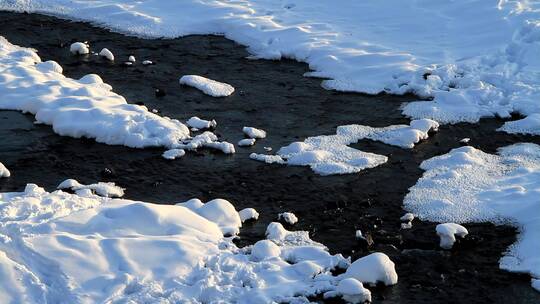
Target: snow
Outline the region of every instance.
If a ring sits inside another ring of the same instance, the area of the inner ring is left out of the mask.
[[[93,184],[85,185],[80,183],[76,180],[72,179],[67,179],[58,185],[57,189],[69,189],[73,191],[89,190],[95,192],[95,194],[100,196],[107,197],[122,197],[124,194],[124,189],[120,187],[115,185],[115,183],[109,182],[100,182]]]
[[[234,154],[235,152],[235,148],[233,144],[226,142],[208,142],[210,143],[205,143],[204,146],[210,148],[219,150],[226,154]]]
[[[181,149],[168,149],[170,150],[166,150],[162,155],[163,158],[170,160],[175,160],[173,159],[179,158],[185,155],[185,150]]]
[[[181,140],[189,138],[189,129],[177,120],[161,117],[148,111],[146,107],[127,103],[123,97],[113,92],[111,87],[103,82],[99,76],[93,74],[85,76],[78,80],[68,78],[58,72],[59,65],[51,61],[42,63],[35,51],[13,45],[0,36],[0,87],[0,110],[16,110],[34,114],[37,122],[51,125],[55,133],[65,136],[94,138],[98,142],[114,145],[123,145],[136,148],[159,146],[175,148]]]
[[[276,244],[269,240],[260,240],[254,244],[251,250],[251,254],[252,258],[256,261],[261,261],[272,258],[279,257],[281,254],[281,250]]]
[[[358,239],[363,239],[364,237],[361,231],[362,230],[356,230],[355,233],[355,237]]]
[[[405,125],[394,125],[382,128],[376,128],[360,125],[351,125],[339,126],[336,133],[339,135],[351,138],[351,142],[355,142],[361,139],[369,139],[386,143],[386,144],[398,146],[404,148],[413,148],[415,144],[429,137],[428,133],[431,131],[437,131],[439,126],[437,122],[428,119],[412,120],[409,126]]]
[[[278,220],[281,220],[285,222],[290,225],[293,225],[297,223],[298,222],[298,218],[297,217],[294,213],[290,212],[284,212],[278,214]]]
[[[525,118],[519,120],[506,122],[502,127],[497,130],[504,131],[508,133],[517,134],[521,133],[522,134],[529,134],[540,135],[540,114],[536,113],[530,115]]]
[[[216,97],[225,97],[231,95],[234,91],[234,87],[228,84],[209,79],[202,76],[194,75],[185,75],[180,78],[180,84],[185,85],[191,86],[200,90],[204,93],[211,96]]]
[[[246,208],[239,211],[239,215],[242,223],[252,220],[257,220],[259,217],[259,213],[253,208]]]
[[[446,223],[492,222],[496,224],[510,224],[519,228],[518,241],[511,246],[500,261],[500,268],[511,271],[530,273],[533,278],[540,279],[540,256],[537,251],[540,246],[540,215],[539,211],[540,177],[540,146],[528,142],[499,148],[498,154],[489,154],[469,146],[453,149],[449,153],[426,160],[421,164],[421,168],[426,170],[421,179],[412,187],[404,200],[405,209],[417,215],[420,219]]]
[[[285,164],[286,162],[281,156],[277,155],[269,155],[263,154],[251,153],[250,155],[250,159],[251,159],[264,162],[268,164],[276,163],[279,164]]]
[[[454,223],[445,223],[443,224],[438,224],[436,227],[436,232],[440,239],[440,247],[444,249],[451,249],[456,241],[456,236],[463,238],[469,233],[466,228],[458,224]]]
[[[252,127],[243,127],[242,132],[250,138],[255,139],[262,139],[266,137],[266,131]]]
[[[395,270],[395,265],[388,256],[383,253],[376,252],[361,258],[352,263],[345,273],[345,277],[354,278],[363,283],[367,283],[373,285],[380,282],[388,286],[397,284],[398,280],[398,276]]]
[[[214,200],[204,204],[200,200],[194,199],[178,205],[160,205],[121,199],[113,199],[94,195],[82,196],[61,191],[50,192],[29,183],[23,192],[0,193],[0,298],[3,303],[119,303],[175,303],[188,301],[192,303],[259,303],[282,302],[304,303],[307,296],[339,290],[343,293],[354,289],[352,285],[338,284],[344,279],[331,274],[332,269],[349,267],[349,261],[340,255],[331,255],[323,245],[312,241],[306,231],[288,231],[276,223],[270,225],[268,231],[280,231],[271,239],[259,241],[252,247],[236,248],[231,238],[223,237],[223,227],[238,225],[238,216],[231,204],[223,200]]]
[[[536,101],[540,96],[540,82],[536,76],[540,71],[540,60],[537,55],[540,48],[540,4],[529,1],[479,1],[471,0],[449,1],[440,0],[428,1],[348,1],[316,2],[305,0],[295,0],[292,5],[278,1],[253,0],[229,1],[201,1],[191,0],[172,2],[153,0],[136,2],[124,0],[82,1],[50,0],[14,0],[0,3],[0,9],[46,13],[88,21],[120,31],[142,36],[163,37],[175,37],[193,34],[220,34],[248,46],[253,58],[279,59],[290,58],[307,62],[312,70],[306,75],[325,78],[322,84],[325,88],[374,94],[382,92],[401,94],[411,92],[429,100],[414,102],[404,107],[404,113],[414,118],[430,118],[445,124],[463,121],[476,122],[482,117],[498,116],[507,117],[514,111],[526,116],[540,113],[540,107]],[[178,18],[178,12],[182,12],[183,18]]]
[[[251,138],[245,138],[247,139],[243,139],[239,141],[238,141],[237,145],[242,147],[253,146],[255,144],[256,140],[257,139]]]
[[[464,138],[462,139],[458,142],[465,144],[469,143],[470,142],[470,138]]]
[[[400,228],[404,230],[407,229],[411,229],[412,227],[412,222],[403,222],[402,224],[401,222]]]
[[[11,175],[10,171],[6,168],[4,164],[0,162],[0,178],[8,177],[12,176]]]
[[[313,171],[322,175],[357,173],[365,169],[372,168],[387,162],[388,158],[385,156],[361,151],[347,146],[363,139],[368,139],[381,141],[387,144],[394,145],[404,148],[413,148],[420,140],[427,139],[430,131],[436,131],[440,125],[436,122],[428,119],[412,120],[409,125],[394,125],[382,128],[375,128],[368,126],[352,124],[338,127],[335,135],[325,135],[309,137],[302,142],[295,142],[278,150],[277,155],[272,156],[261,154],[251,154],[249,158],[268,163],[275,163],[302,166],[310,166]]]
[[[415,217],[413,213],[407,213],[405,214],[399,219],[403,222],[409,222],[413,221]]]
[[[354,303],[352,304],[360,303],[371,302],[371,293],[368,289],[364,288],[361,282],[353,278],[347,278],[340,281],[335,291],[325,293],[324,296],[325,298],[334,297],[341,295],[343,299],[348,303]]]
[[[177,204],[177,206],[182,206],[187,208],[207,219],[217,224],[225,235],[235,235],[239,233],[239,230],[242,225],[241,217],[234,207],[229,201],[222,199],[215,199],[203,204],[199,199],[193,199],[183,203]]]
[[[202,119],[196,116],[192,116],[186,123],[189,127],[199,129],[199,130],[204,129],[214,128],[217,126],[217,122],[214,120],[210,120],[212,121]]]
[[[136,60],[135,56],[131,55],[128,57],[128,62],[135,63],[136,61]]]
[[[100,52],[99,54],[100,56],[105,58],[110,61],[114,61],[114,56],[112,52],[106,48],[103,48]]]
[[[73,54],[78,55],[87,54],[89,53],[89,49],[88,45],[82,42],[76,42],[70,45],[70,52]]]
[[[153,63],[153,62],[149,60],[145,60],[141,63],[144,65],[152,65]]]

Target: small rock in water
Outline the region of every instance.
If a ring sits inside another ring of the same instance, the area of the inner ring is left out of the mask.
[[[157,88],[159,89],[155,89],[155,96],[158,97],[164,97],[166,94],[164,90]]]

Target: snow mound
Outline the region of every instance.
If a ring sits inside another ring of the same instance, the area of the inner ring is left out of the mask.
[[[135,63],[136,61],[136,60],[135,56],[131,55],[128,57],[128,62]]]
[[[83,190],[89,190],[100,196],[107,197],[122,197],[124,194],[124,189],[120,187],[115,185],[115,183],[109,182],[99,182],[94,184],[86,185],[80,183],[76,180],[72,179],[67,179],[58,185],[57,189],[69,189],[77,192]]]
[[[0,162],[0,178],[6,177],[10,177],[11,175],[10,171],[5,167],[5,165]]]
[[[251,250],[251,255],[253,259],[257,261],[261,261],[272,258],[279,257],[281,253],[281,250],[276,244],[271,241],[267,240],[260,240],[254,244]]]
[[[510,271],[530,273],[536,279],[540,278],[540,256],[537,249],[540,248],[540,201],[538,197],[540,190],[540,146],[529,143],[522,143],[500,148],[497,155],[489,154],[469,146],[453,149],[449,153],[426,160],[420,165],[426,172],[410,190],[404,200],[405,209],[409,210],[424,220],[461,223],[474,222],[492,222],[496,224],[513,224],[519,228],[520,234],[516,243],[511,246],[500,261],[500,267]]]
[[[386,285],[395,285],[398,281],[398,276],[395,270],[395,265],[385,253],[379,253],[377,252],[361,258],[352,263],[345,273],[346,277],[354,278],[363,283],[374,284],[381,282]]]
[[[461,238],[465,237],[468,233],[467,229],[459,224],[453,223],[446,223],[442,224],[438,224],[436,227],[436,232],[440,239],[440,247],[444,249],[451,249],[456,241],[456,236]]]
[[[72,54],[79,55],[87,54],[89,53],[89,49],[88,45],[82,42],[76,42],[70,45],[70,51]]]
[[[243,131],[244,134],[250,138],[255,139],[262,139],[266,137],[266,131],[252,127],[243,127],[242,131]]]
[[[281,220],[285,222],[290,225],[293,225],[297,223],[298,222],[298,218],[297,217],[294,213],[290,212],[284,212],[278,214],[278,220]]]
[[[114,56],[112,52],[108,49],[107,48],[103,48],[100,52],[99,54],[100,56],[105,58],[110,61],[114,61]]]
[[[247,139],[243,139],[239,141],[238,141],[237,145],[241,147],[253,146],[256,142],[256,139],[252,138],[245,138]]]
[[[186,123],[188,126],[193,128],[200,129],[205,129],[214,128],[217,126],[217,122],[214,120],[209,121],[207,120],[202,119],[196,116],[192,116]]]
[[[254,303],[286,302],[303,303],[307,297],[337,290],[340,280],[330,272],[338,267],[345,268],[350,264],[340,255],[330,255],[323,245],[313,242],[305,231],[292,232],[282,229],[283,239],[258,241],[253,247],[237,248],[230,238],[223,237],[221,226],[228,220],[235,221],[230,204],[220,200],[203,204],[200,200],[194,199],[180,205],[160,205],[128,200],[70,194],[60,190],[50,193],[35,185],[29,183],[23,192],[0,194],[0,297],[4,303],[34,303],[57,302],[84,303],[176,303],[188,300],[192,303],[246,303],[247,299]],[[346,291],[342,283],[340,292]]]
[[[347,303],[351,303],[355,304],[360,303],[371,302],[371,293],[368,289],[364,288],[363,284],[359,281],[353,278],[347,278],[340,281],[335,291],[328,292],[324,294],[325,299],[326,298],[341,296]]]
[[[162,154],[162,157],[169,160],[173,160],[177,158],[179,158],[185,155],[185,150],[181,149],[169,149]]]
[[[253,208],[246,208],[240,211],[239,210],[239,215],[242,223],[243,223],[250,220],[257,220],[259,217],[259,213]]]
[[[58,64],[40,64],[41,60],[35,51],[13,45],[0,36],[0,105],[0,109],[7,110],[16,110],[34,114],[37,122],[51,125],[57,134],[78,138],[83,137],[93,138],[99,142],[114,145],[123,145],[136,148],[155,146],[161,146],[173,148],[182,140],[189,138],[189,129],[177,120],[161,117],[152,113],[145,107],[127,103],[123,97],[112,92],[110,86],[106,84],[96,75],[88,75],[78,80],[67,78],[58,72]]]
[[[234,87],[228,84],[209,79],[201,76],[195,75],[185,75],[180,78],[180,84],[190,86],[196,88],[200,90],[204,93],[211,96],[216,97],[225,97],[231,95],[234,91]]]
[[[199,199],[190,200],[176,205],[188,208],[194,212],[218,225],[225,235],[235,235],[239,233],[239,230],[242,225],[241,217],[232,204],[226,200],[222,199],[215,199],[203,204]]]

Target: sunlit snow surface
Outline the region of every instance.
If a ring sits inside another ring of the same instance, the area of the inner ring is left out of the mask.
[[[340,255],[330,255],[324,246],[310,240],[307,232],[289,232],[278,223],[272,223],[269,227],[267,241],[252,253],[250,246],[239,250],[223,232],[236,233],[241,225],[240,216],[229,201],[218,199],[205,203],[195,199],[179,205],[162,205],[96,196],[89,192],[80,195],[57,191],[50,193],[35,185],[29,184],[23,193],[0,193],[0,298],[2,303],[111,303],[132,301],[138,303],[210,303],[223,302],[232,303],[307,302],[306,296],[335,290],[342,277],[333,276],[329,271],[337,267],[346,268],[351,263]]]
[[[508,146],[500,149],[497,155],[488,154],[472,147],[463,147],[453,150],[447,154],[424,161],[420,167],[426,171],[423,176],[404,198],[405,209],[417,215],[423,220],[442,222],[483,222],[508,223],[517,226],[521,232],[518,239],[500,261],[501,268],[518,272],[528,272],[535,278],[540,278],[540,157],[540,145],[524,143]]]
[[[404,148],[413,148],[415,144],[429,137],[429,132],[437,131],[439,126],[437,122],[428,119],[412,120],[409,125],[394,125],[381,128],[377,128],[361,125],[346,125],[338,127],[335,135],[325,135],[309,137],[302,142],[295,142],[280,149],[276,155],[269,155],[252,153],[249,158],[268,163],[274,163],[301,166],[309,166],[315,172],[322,175],[342,174],[355,173],[384,164],[389,159],[385,156],[362,151],[348,146],[364,139],[379,141]]]
[[[540,4],[529,1],[464,0],[459,1],[429,0],[411,1],[389,0],[350,1],[346,0],[326,1],[295,0],[287,1],[262,0],[216,1],[172,1],[156,0],[140,1],[116,0],[85,1],[59,0],[0,0],[0,9],[41,12],[92,21],[117,30],[145,36],[174,37],[192,34],[220,34],[248,46],[254,57],[273,59],[287,57],[307,62],[314,71],[308,75],[330,78],[322,82],[324,87],[347,91],[404,93],[411,92],[434,100],[411,103],[404,108],[404,113],[414,118],[430,118],[443,123],[463,121],[475,122],[482,117],[498,115],[507,118],[512,111],[527,115],[540,112],[540,56]],[[530,128],[529,122],[525,128],[518,123],[504,129],[509,132],[524,132],[540,134],[540,125]]]
[[[84,137],[93,138],[99,142],[115,145],[122,145],[139,148],[153,146],[175,147],[183,140],[189,139],[190,134],[188,128],[178,120],[162,117],[150,112],[146,107],[127,103],[123,97],[111,91],[112,87],[104,83],[99,76],[93,74],[84,76],[79,80],[68,78],[63,75],[61,66],[53,61],[42,62],[34,50],[23,48],[13,45],[0,36],[0,110],[17,110],[34,114],[37,122],[51,125],[56,133],[77,138]]]

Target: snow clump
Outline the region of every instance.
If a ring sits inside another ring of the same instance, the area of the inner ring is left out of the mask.
[[[278,214],[278,220],[281,220],[289,224],[289,225],[293,225],[297,223],[298,222],[298,218],[297,217],[294,213],[290,212],[284,212]]]
[[[443,224],[438,224],[436,227],[436,232],[440,239],[440,247],[444,249],[451,249],[456,241],[456,236],[463,238],[469,233],[466,228],[458,224],[454,223],[445,223]]]
[[[185,155],[186,154],[185,150],[181,149],[168,149],[170,150],[166,150],[162,155],[162,157],[169,160],[173,160],[177,158],[179,158]]]
[[[235,89],[231,85],[213,80],[201,76],[195,75],[184,75],[179,80],[180,84],[190,86],[196,88],[200,90],[204,93],[211,96],[216,97],[225,97],[231,95]]]
[[[257,220],[259,217],[259,213],[253,208],[246,208],[239,211],[239,215],[241,219],[242,223],[243,223],[250,220]]]
[[[120,187],[115,185],[115,183],[111,182],[100,182],[93,184],[85,185],[80,183],[74,179],[67,179],[58,185],[57,189],[69,189],[77,193],[80,191],[86,190],[93,191],[97,195],[105,197],[122,197],[124,194],[124,189]]]
[[[262,139],[266,137],[266,131],[252,127],[243,127],[242,131],[243,131],[244,134],[250,138],[255,139]]]
[[[214,128],[217,126],[217,122],[214,120],[210,120],[212,121],[202,119],[196,116],[192,116],[186,123],[189,127],[195,128],[200,130],[205,129]]]
[[[100,56],[105,58],[110,61],[114,61],[114,56],[112,52],[106,48],[103,48],[100,52],[99,54]]]
[[[379,253],[377,252],[361,258],[352,263],[345,273],[345,277],[349,277],[354,278],[363,283],[374,285],[378,282],[381,282],[386,285],[395,285],[398,281],[398,276],[395,270],[395,265],[385,253]]]
[[[79,55],[88,54],[89,52],[89,48],[87,44],[82,42],[75,42],[70,45],[70,52],[75,55]]]

